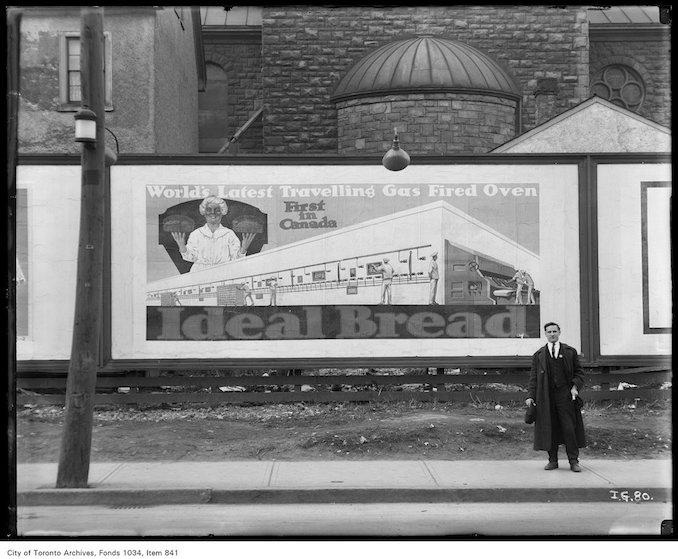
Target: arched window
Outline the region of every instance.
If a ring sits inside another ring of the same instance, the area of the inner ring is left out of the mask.
[[[204,153],[216,153],[229,139],[227,105],[228,87],[226,74],[222,67],[217,64],[209,62],[206,65],[207,82],[205,91],[199,94],[199,152]]]
[[[646,94],[646,87],[640,75],[633,69],[625,65],[619,64],[612,64],[603,68],[597,73],[592,81],[592,93],[598,96],[629,110],[638,111],[644,102]]]

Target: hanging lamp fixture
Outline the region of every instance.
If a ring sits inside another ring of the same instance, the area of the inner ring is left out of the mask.
[[[389,149],[382,159],[382,165],[387,169],[393,171],[399,171],[406,168],[410,162],[410,157],[405,150],[401,149],[399,142],[397,128],[394,128],[394,137],[391,149]]]

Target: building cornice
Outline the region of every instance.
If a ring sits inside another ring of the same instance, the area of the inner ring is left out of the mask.
[[[203,25],[202,32],[203,39],[206,44],[260,43],[262,38],[262,31],[261,27],[243,26],[218,26],[211,27]]]
[[[119,155],[115,166],[132,165],[219,165],[223,166],[246,165],[278,166],[287,165],[381,165],[381,154],[344,155],[340,154],[308,154],[304,155],[268,154],[246,154],[234,155],[206,154],[177,154],[125,153]],[[647,152],[591,153],[501,153],[438,155],[417,155],[416,165],[493,165],[520,164],[524,165],[553,163],[558,164],[583,164],[590,157],[595,164],[643,163],[672,163],[672,153]],[[17,161],[18,165],[80,165],[80,154],[19,153]]]
[[[670,27],[665,25],[657,24],[637,25],[639,24],[593,24],[589,26],[589,35],[591,42],[612,41],[635,42],[658,41],[670,41]]]

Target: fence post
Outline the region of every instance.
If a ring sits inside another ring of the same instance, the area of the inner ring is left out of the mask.
[[[428,391],[444,391],[444,383],[439,382],[439,379],[436,379],[436,382],[428,383]],[[435,376],[444,376],[444,368],[437,367],[435,370]],[[430,375],[429,369],[427,368],[425,373]]]
[[[608,366],[602,368],[602,373],[604,376],[603,378],[607,377],[607,381],[603,380],[602,382],[601,380],[601,391],[605,392],[609,392],[610,391],[610,387],[609,376],[611,369],[612,368]]]
[[[445,372],[445,368],[436,368],[436,375],[439,376],[444,376]],[[436,387],[439,392],[444,391],[445,385],[441,382],[437,384],[436,383]]]

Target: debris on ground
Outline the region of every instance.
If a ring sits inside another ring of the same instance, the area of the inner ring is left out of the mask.
[[[617,387],[617,390],[623,390],[628,389],[637,388],[637,385],[626,382],[620,382]]]
[[[533,427],[524,425],[524,407],[521,402],[504,404],[499,415],[493,403],[424,402],[412,401],[319,403],[305,402],[270,404],[168,404],[152,406],[96,405],[94,415],[92,461],[114,461],[122,458],[141,461],[168,460],[261,460],[263,452],[266,460],[324,460],[331,456],[341,460],[411,460],[420,458],[445,460],[456,459],[533,459],[542,455],[533,450]],[[621,400],[601,403],[587,402],[585,423],[588,447],[582,451],[588,458],[666,458],[672,454],[672,410],[670,401]],[[44,406],[32,404],[17,410],[17,457],[20,462],[50,462],[58,459],[64,420],[63,406]]]

